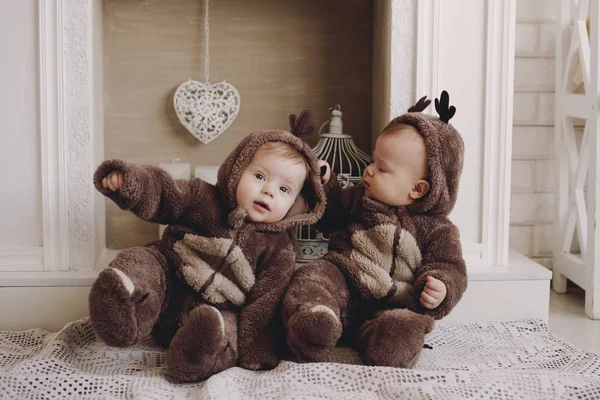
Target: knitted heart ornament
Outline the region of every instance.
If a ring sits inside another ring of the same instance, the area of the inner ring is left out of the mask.
[[[177,89],[174,96],[174,107],[179,120],[193,136],[205,144],[209,143],[223,133],[233,122],[238,114],[240,107],[240,96],[235,87],[225,81],[217,83],[210,83],[209,78],[209,0],[204,0],[205,9],[204,14],[204,47],[205,51],[204,60],[204,69],[205,81],[201,82],[190,79],[180,85]]]
[[[217,83],[199,82],[191,79],[179,85],[174,96],[174,105],[176,113],[180,121],[192,135],[205,144],[209,143],[223,133],[231,125],[238,114],[240,107],[240,96],[235,87],[225,81]]]

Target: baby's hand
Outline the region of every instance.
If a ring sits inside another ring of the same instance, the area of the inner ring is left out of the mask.
[[[251,363],[247,365],[245,365],[245,368],[256,371],[263,369],[263,368],[262,364],[258,363]]]
[[[446,296],[447,291],[446,286],[443,282],[431,276],[426,276],[426,284],[420,298],[420,302],[424,307],[429,309],[433,309],[439,306]]]
[[[115,171],[110,172],[107,176],[103,178],[102,183],[103,188],[108,188],[113,191],[117,191],[123,187],[123,173],[117,170],[113,170]]]
[[[322,181],[323,184],[327,184],[329,181],[331,177],[331,170],[329,165],[326,161],[322,160],[318,160],[318,165],[320,169],[320,173]]]

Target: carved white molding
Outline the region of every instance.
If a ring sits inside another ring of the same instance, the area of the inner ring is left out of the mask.
[[[39,271],[44,270],[44,249],[40,247],[27,247],[25,248],[14,248],[0,249],[0,271],[12,271],[16,270],[31,271]]]
[[[64,0],[65,4],[64,21],[64,30],[65,106],[65,125],[68,147],[67,169],[68,173],[68,194],[69,212],[68,216],[69,236],[69,269],[73,270],[90,269],[94,267],[94,189],[91,183],[94,169],[93,148],[94,139],[93,134],[92,108],[95,100],[93,96],[93,51],[92,47],[94,30],[92,26],[94,5],[94,0]]]
[[[92,12],[95,8],[92,0],[39,0],[40,53],[40,92],[42,163],[42,176],[44,235],[44,270],[74,270],[91,269],[94,265],[94,201],[91,180],[94,164],[93,155],[94,145],[92,117],[93,97],[93,80],[92,45],[93,41]]]
[[[372,144],[386,124],[393,118],[404,113],[414,102],[416,26],[416,12],[417,4],[415,0],[389,0],[373,2],[373,25],[378,28],[374,31],[373,40],[373,99],[372,114],[373,118],[372,131]]]
[[[389,121],[396,116],[403,114],[414,103],[415,93],[415,52],[416,5],[414,0],[391,0],[391,22],[390,27],[391,31],[390,44],[390,85],[389,114],[386,119]]]

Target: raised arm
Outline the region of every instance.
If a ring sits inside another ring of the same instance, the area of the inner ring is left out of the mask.
[[[175,180],[165,171],[157,167],[146,165],[138,165],[121,160],[115,159],[105,161],[98,167],[94,175],[94,185],[98,191],[115,202],[121,208],[132,212],[141,219],[151,222],[166,224],[175,224],[179,219],[194,202],[201,201],[199,194],[208,189],[211,185],[198,179],[190,181],[184,180]],[[122,172],[122,183],[116,188],[105,187],[102,180],[114,171]]]

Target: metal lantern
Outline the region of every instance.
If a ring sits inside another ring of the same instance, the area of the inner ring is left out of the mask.
[[[330,109],[330,119],[324,123],[319,130],[320,140],[312,150],[318,158],[328,162],[331,168],[337,175],[338,180],[343,188],[354,185],[361,181],[364,170],[371,163],[371,158],[355,145],[351,136],[342,133],[342,114],[340,104]],[[322,257],[327,251],[327,238],[313,227],[309,225],[299,227],[297,233],[296,262],[308,262]],[[320,133],[329,123],[329,132],[324,134]]]

